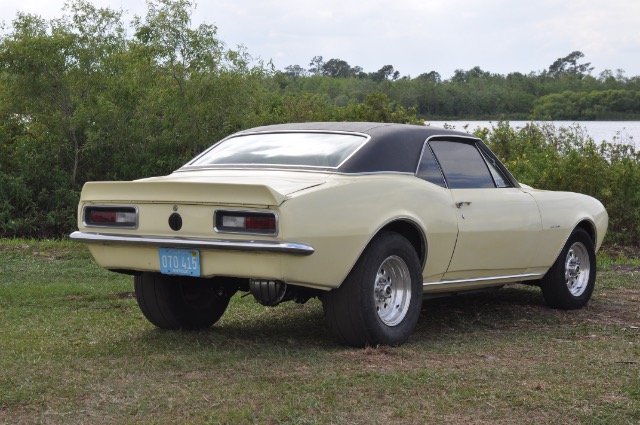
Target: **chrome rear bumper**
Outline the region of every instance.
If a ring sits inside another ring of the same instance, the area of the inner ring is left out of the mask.
[[[115,245],[124,245],[196,248],[218,250],[223,250],[253,252],[261,252],[280,253],[305,256],[313,254],[314,248],[306,244],[287,242],[256,240],[201,239],[159,237],[155,236],[121,235],[94,233],[86,233],[77,231],[70,234],[70,239],[74,241],[94,244]]]

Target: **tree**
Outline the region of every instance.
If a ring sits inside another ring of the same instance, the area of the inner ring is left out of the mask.
[[[117,78],[118,69],[112,58],[119,55],[125,49],[124,28],[120,21],[120,13],[109,9],[97,8],[86,1],[76,1],[65,5],[69,15],[48,22],[34,15],[19,13],[12,23],[12,31],[3,36],[0,45],[0,79],[4,88],[3,120],[2,127],[7,130],[3,144],[9,146],[16,161],[15,170],[3,169],[4,178],[14,177],[13,197],[21,207],[13,212],[0,204],[0,214],[9,212],[8,228],[0,224],[0,233],[29,235],[44,228],[48,234],[57,233],[75,221],[77,190],[83,181],[85,167],[96,159],[87,154],[94,142],[90,135],[97,118],[108,114],[101,92]],[[15,122],[8,128],[12,116]]]
[[[295,80],[296,79],[300,77],[303,77],[307,75],[307,71],[305,69],[298,65],[290,65],[286,67],[285,68],[285,74],[290,78]]]
[[[558,59],[549,67],[548,71],[549,75],[554,78],[559,78],[565,75],[569,75],[576,76],[581,78],[590,73],[594,68],[590,66],[590,63],[586,63],[578,64],[578,61],[584,57],[583,53],[579,51],[575,51],[564,57]]]
[[[351,76],[359,78],[365,78],[368,76],[367,75],[363,70],[363,68],[359,66],[354,66],[356,67],[352,67],[350,72],[351,74]]]
[[[315,75],[320,75],[322,72],[324,61],[322,56],[314,56],[309,64],[310,68],[309,67],[309,72]]]
[[[404,107],[395,105],[393,103],[385,93],[375,92],[366,96],[362,103],[352,103],[341,111],[343,120],[360,121],[386,122],[419,124],[424,123],[416,117],[416,108],[405,109]]]
[[[351,68],[349,64],[345,61],[340,59],[331,59],[322,65],[322,75],[328,76],[334,78],[347,78],[351,76]]]
[[[394,67],[391,65],[385,65],[380,69],[373,73],[369,74],[369,76],[373,81],[380,82],[394,77]],[[396,71],[397,75],[396,73],[394,80],[399,77],[399,72]]]
[[[50,21],[50,26],[43,20],[33,15],[19,14],[13,22],[14,32],[4,39],[0,52],[0,63],[3,69],[12,80],[12,84],[7,85],[13,92],[12,98],[14,111],[43,126],[62,158],[68,158],[63,167],[69,174],[72,183],[76,183],[86,141],[85,130],[95,114],[93,109],[99,89],[116,70],[112,68],[113,63],[108,59],[124,49],[124,30],[120,20],[120,13],[107,9],[100,9],[85,1],[80,0],[66,5],[73,15]]]
[[[270,72],[261,66],[249,67],[250,57],[243,51],[226,50],[215,34],[215,27],[205,24],[192,29],[190,18],[191,3],[184,0],[160,0],[149,2],[145,19],[138,18],[126,26],[134,29],[134,37],[128,36],[120,12],[96,7],[84,0],[69,2],[62,17],[46,21],[37,16],[19,13],[8,31],[0,37],[0,187],[0,235],[40,236],[61,235],[69,232],[76,221],[77,199],[81,185],[88,180],[132,179],[170,172],[216,140],[236,130],[275,121],[280,115],[270,95]]]
[[[422,80],[429,81],[433,82],[438,84],[442,82],[441,77],[441,76],[438,72],[434,71],[431,71],[427,73],[420,74],[417,78]]]

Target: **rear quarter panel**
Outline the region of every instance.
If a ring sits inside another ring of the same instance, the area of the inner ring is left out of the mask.
[[[452,206],[452,201],[449,191],[409,175],[385,175],[333,176],[325,185],[297,193],[282,204],[279,210],[281,236],[285,239],[311,244],[315,250],[313,255],[303,258],[282,257],[289,274],[284,278],[290,282],[309,283],[315,282],[324,286],[336,287],[341,284],[367,245],[379,230],[392,221],[399,220],[411,221],[421,228],[426,236],[427,252],[423,273],[425,279],[438,279],[446,272],[454,247],[457,234],[457,223]]]

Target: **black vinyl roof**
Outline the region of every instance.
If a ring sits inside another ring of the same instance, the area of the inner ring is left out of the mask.
[[[436,137],[450,138],[454,137],[476,138],[467,133],[434,127],[417,125],[362,122],[314,122],[270,125],[248,129],[237,133],[232,136],[260,132],[267,132],[271,133],[295,131],[316,131],[360,133],[370,136],[370,140],[350,158],[339,167],[337,171],[344,173],[397,172],[415,173],[425,140]]]

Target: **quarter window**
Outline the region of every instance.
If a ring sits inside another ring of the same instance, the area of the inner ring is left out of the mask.
[[[485,158],[487,165],[494,180],[496,187],[501,188],[512,187],[504,175],[498,168],[495,164],[494,161],[483,154],[484,159]]]
[[[431,150],[426,143],[423,148],[423,151],[416,175],[417,177],[442,187],[446,188],[446,186],[442,173],[434,156]]]
[[[485,161],[475,144],[461,141],[431,141],[430,144],[442,168],[449,189],[484,188],[495,188],[496,186]]]

